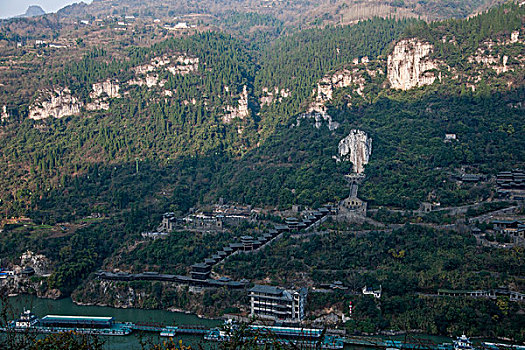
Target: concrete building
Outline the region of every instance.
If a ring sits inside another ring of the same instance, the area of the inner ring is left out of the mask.
[[[352,212],[358,215],[362,216],[366,216],[367,208],[367,203],[357,197],[353,197],[351,196],[341,201],[339,208],[339,213]]]
[[[281,320],[285,320],[295,322],[301,322],[304,318],[304,312],[307,295],[307,288],[303,288],[299,290],[288,290],[272,286],[256,285],[249,290],[250,302],[250,315],[266,319]]]
[[[492,223],[495,231],[506,235],[512,238],[516,242],[517,239],[525,239],[525,225],[522,221],[514,220],[495,220],[490,223]]]
[[[164,232],[172,232],[176,224],[176,218],[174,213],[170,212],[163,214],[162,221],[160,226],[157,231]]]

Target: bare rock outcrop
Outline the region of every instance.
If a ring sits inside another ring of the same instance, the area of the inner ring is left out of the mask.
[[[223,122],[227,124],[230,123],[233,119],[238,118],[242,120],[250,115],[248,104],[248,95],[247,86],[245,85],[238,101],[238,107],[230,106],[226,106],[226,110],[228,113],[223,116]]]
[[[184,75],[198,71],[199,67],[199,58],[195,57],[191,57],[184,55],[177,55],[179,56],[171,57],[165,56],[152,58],[149,63],[134,67],[135,77],[127,82],[130,85],[146,86],[146,87],[150,88],[158,86],[163,87],[168,82],[164,79],[161,79],[163,72],[167,71],[174,75]]]
[[[168,71],[174,75],[180,74],[183,75],[198,71],[199,65],[199,58],[189,57],[182,55],[177,57],[173,61],[174,65],[167,67]]]
[[[92,92],[90,93],[90,97],[93,98],[98,98],[102,96],[105,94],[110,98],[120,98],[121,96],[119,92],[120,88],[119,84],[110,80],[106,80],[106,81],[100,83],[96,83],[92,85]]]
[[[421,41],[415,38],[400,40],[395,46],[393,52],[388,56],[387,65],[387,77],[391,87],[395,89],[408,90],[412,88],[432,84],[438,77],[433,70],[437,69],[439,65],[437,61],[430,58],[430,55],[433,51],[434,47],[430,43]]]
[[[301,120],[306,119],[314,119],[314,125],[317,129],[321,128],[324,123],[326,123],[330,131],[335,130],[341,125],[331,117],[326,110],[326,107],[322,104],[314,104],[309,107],[306,113],[301,114],[297,119],[297,123],[296,126],[300,126]]]
[[[144,79],[135,79],[128,81],[129,85],[147,86],[149,88],[153,87],[159,85],[157,86],[163,87],[166,83],[167,81],[163,79],[161,80],[158,75],[154,74],[147,74]]]
[[[34,270],[36,275],[45,275],[49,274],[50,268],[50,263],[46,256],[40,254],[36,254],[29,250],[21,255],[21,265],[24,267],[32,267]]]
[[[316,96],[316,100],[320,102],[324,102],[332,100],[333,96],[334,90],[338,88],[342,88],[351,86],[355,84],[356,86],[355,90],[360,96],[364,87],[365,82],[364,77],[360,74],[359,69],[355,68],[352,70],[344,69],[333,74],[325,77],[318,83],[317,87]]]
[[[290,90],[288,89],[279,89],[279,87],[274,87],[274,89],[269,89],[266,87],[262,89],[263,94],[259,99],[261,106],[268,105],[269,105],[274,102],[282,102],[283,98],[286,98],[290,96]]]
[[[372,149],[372,140],[363,130],[352,129],[349,134],[339,142],[338,149],[338,156],[334,157],[338,161],[350,161],[353,165],[353,172],[359,174],[364,173],[364,165],[368,164]]]
[[[9,117],[9,113],[7,111],[7,107],[5,104],[2,108],[2,111],[0,115],[0,121],[3,121],[8,119]]]
[[[104,110],[108,110],[109,108],[109,103],[101,99],[96,99],[86,104],[86,110],[91,111]]]
[[[374,69],[369,67],[368,63],[370,62],[367,57],[363,57],[360,66],[358,58],[353,61],[353,66],[339,70],[322,78],[318,83],[316,89],[313,90],[314,99],[310,104],[306,112],[301,115],[297,118],[297,127],[302,119],[315,119],[315,128],[319,128],[326,122],[330,131],[337,129],[340,125],[337,121],[334,121],[327,111],[326,104],[334,98],[334,94],[337,89],[346,88],[350,88],[348,93],[345,98],[348,100],[359,96],[363,96],[367,78],[374,78],[380,75],[385,75],[381,69]]]
[[[473,62],[486,66],[495,70],[497,74],[504,73],[512,69],[507,65],[509,57],[506,55],[501,56],[485,55],[478,50],[477,55],[469,57],[468,61],[472,63]]]
[[[53,91],[48,90],[43,92],[41,97],[44,96],[40,102],[37,102],[31,105],[29,109],[29,119],[39,120],[49,118],[49,117],[60,118],[67,116],[76,115],[80,114],[81,109],[83,106],[81,102],[75,97],[71,95],[71,91],[67,88],[62,89],[56,89]]]

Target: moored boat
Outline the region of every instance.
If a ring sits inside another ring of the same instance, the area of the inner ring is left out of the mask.
[[[461,335],[463,336],[457,338],[454,342],[453,340],[454,348],[454,350],[473,350],[475,349],[472,344],[472,343],[468,337],[464,334]]]
[[[53,333],[72,332],[81,334],[102,335],[129,335],[132,331],[131,327],[126,323],[119,323],[114,321],[113,317],[72,316],[54,315],[47,315],[40,319],[28,310],[24,310],[19,319],[10,322],[4,330],[6,331],[40,333]]]

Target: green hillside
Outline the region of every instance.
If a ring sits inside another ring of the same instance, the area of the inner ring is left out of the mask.
[[[3,219],[0,257],[14,263],[26,249],[45,254],[55,268],[49,278],[42,278],[41,289],[56,289],[80,298],[101,300],[92,273],[102,268],[138,271],[142,268],[161,272],[186,273],[190,264],[198,262],[245,233],[262,231],[283,220],[268,214],[258,222],[215,235],[187,233],[157,241],[141,240],[140,232],[156,229],[165,211],[179,216],[220,200],[261,208],[271,213],[298,205],[314,208],[348,197],[347,175],[353,170],[350,162],[335,162],[339,142],[354,129],[364,130],[373,141],[373,150],[358,194],[375,213],[372,219],[381,221],[382,210],[400,213],[395,224],[413,223],[468,224],[452,218],[411,215],[423,202],[439,202],[443,207],[467,205],[497,198],[493,179],[479,184],[460,183],[454,179],[460,173],[480,174],[489,179],[501,171],[525,167],[524,68],[525,7],[510,2],[468,19],[426,23],[420,20],[375,17],[350,26],[334,25],[286,30],[284,20],[269,16],[231,12],[225,23],[232,26],[229,31],[198,28],[161,36],[136,29],[136,41],[113,41],[118,33],[112,27],[110,39],[91,46],[88,35],[76,38],[70,53],[35,44],[15,48],[13,32],[3,32],[2,58],[0,107],[6,105],[0,127],[0,209]],[[312,286],[340,280],[358,290],[364,284],[381,284],[388,291],[382,305],[359,298],[356,303],[367,310],[358,321],[345,327],[364,332],[410,328],[434,334],[456,334],[463,327],[477,334],[525,339],[521,306],[502,307],[489,301],[457,303],[409,296],[434,293],[440,288],[493,288],[504,285],[523,292],[523,248],[501,249],[478,245],[470,233],[408,225],[379,235],[369,222],[344,226],[330,221],[324,228],[328,234],[298,239],[288,236],[264,252],[234,257],[216,270],[231,277],[287,285],[297,282]],[[435,79],[406,90],[391,89],[389,59],[401,39],[411,39],[433,47],[427,58],[436,66],[422,73]],[[141,307],[189,307],[186,297],[169,298],[184,291],[138,283],[136,288],[158,293]],[[66,95],[58,109],[79,109],[61,118],[29,118],[34,111],[49,105]],[[336,303],[339,308],[352,297],[335,294],[312,297],[312,313]],[[220,315],[232,294],[214,306],[216,294],[205,292],[206,307],[192,305],[192,311]],[[321,106],[339,127],[330,129],[326,121],[315,122],[303,113]],[[117,94],[97,93],[94,84],[118,85]],[[323,100],[318,94],[322,84],[333,84],[333,96]],[[477,311],[476,320],[455,319],[458,314]],[[333,77],[352,79],[345,87],[337,87]],[[445,142],[446,133],[458,136],[453,142]],[[249,30],[254,26],[265,28],[261,33]],[[429,318],[414,316],[413,308]]]

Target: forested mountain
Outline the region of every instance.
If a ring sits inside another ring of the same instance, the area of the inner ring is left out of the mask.
[[[149,267],[185,272],[183,260],[194,262],[216,249],[218,243],[208,237],[170,238],[170,245],[152,244],[131,253],[141,232],[154,229],[165,211],[183,215],[193,207],[213,203],[222,197],[227,201],[264,208],[290,209],[294,204],[315,208],[326,203],[335,203],[349,195],[345,175],[351,172],[352,163],[334,161],[340,141],[355,129],[365,131],[373,141],[373,150],[359,194],[372,209],[415,210],[425,201],[451,206],[474,203],[494,196],[492,187],[450,181],[452,174],[477,173],[489,178],[500,171],[525,167],[524,64],[525,7],[511,1],[470,18],[428,22],[414,18],[420,14],[435,18],[461,17],[489,2],[467,0],[460,9],[448,2],[447,12],[429,16],[443,1],[393,2],[387,6],[405,9],[388,18],[373,17],[348,26],[342,1],[327,2],[317,6],[308,1],[293,1],[281,12],[282,3],[250,2],[258,11],[240,11],[242,2],[218,1],[210,8],[200,2],[156,3],[124,1],[94,1],[92,5],[73,5],[52,16],[0,23],[0,211],[6,218],[0,242],[0,256],[13,260],[28,248],[44,254],[57,265],[55,271],[41,285],[67,293],[83,294],[87,276],[101,267],[144,264]],[[385,272],[348,277],[348,281],[377,283],[396,275],[403,267],[409,274],[407,292],[431,292],[441,286],[465,287],[465,280],[457,277],[459,262],[442,274],[445,254],[424,263],[432,265],[432,276],[422,275],[423,263],[415,258],[408,266],[389,258],[370,260],[374,268],[385,267]],[[315,250],[312,244],[341,246],[343,240],[315,238],[314,243],[285,241],[270,260],[275,267],[281,264],[280,249],[297,248],[297,266],[289,269],[290,275],[300,274],[298,266],[314,269],[333,258],[323,249],[308,263],[302,253]],[[503,261],[522,261],[518,253],[507,252],[482,267],[496,276],[492,282],[514,283],[521,291],[523,266],[518,266],[511,276],[501,276]],[[390,243],[375,236],[355,243],[381,246],[375,254],[409,244],[395,235],[424,235],[429,241],[433,231],[409,229],[392,232]],[[231,275],[257,269],[257,261],[239,258],[222,270]],[[440,230],[440,250],[452,246],[459,255],[462,249]],[[7,219],[28,217],[33,225],[25,227]],[[426,256],[430,253],[422,243],[410,247]],[[330,282],[313,273],[307,283]],[[325,4],[329,9],[343,20],[323,15]],[[173,250],[196,246],[184,256]],[[260,278],[271,278],[269,269],[260,269]],[[467,245],[473,242],[461,235],[457,239]],[[375,319],[395,325],[395,318]],[[495,321],[494,328],[504,333],[504,327]],[[473,273],[472,281],[486,287]],[[428,327],[437,333],[438,322]],[[447,134],[454,135],[454,141],[445,140]],[[349,258],[347,262],[365,268]]]

